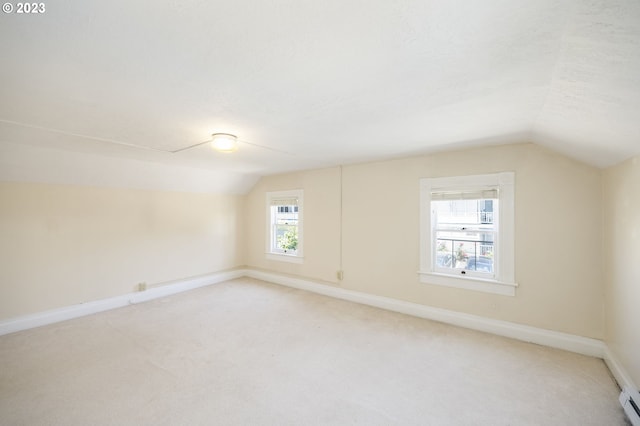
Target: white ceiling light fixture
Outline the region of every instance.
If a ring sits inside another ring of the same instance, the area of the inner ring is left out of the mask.
[[[230,153],[235,152],[238,148],[238,143],[237,136],[231,134],[223,133],[216,133],[212,134],[211,147],[216,150],[220,152],[226,153]]]

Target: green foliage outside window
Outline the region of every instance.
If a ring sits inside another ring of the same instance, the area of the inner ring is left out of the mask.
[[[286,232],[278,238],[278,247],[282,249],[286,252],[290,250],[296,250],[298,243],[298,233],[297,228],[294,227]]]

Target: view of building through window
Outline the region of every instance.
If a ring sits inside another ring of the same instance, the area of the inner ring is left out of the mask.
[[[458,269],[474,271],[494,275],[494,258],[496,237],[495,214],[497,219],[497,200],[491,199],[460,199],[458,200],[438,200],[431,203],[434,218],[435,268],[446,269]]]

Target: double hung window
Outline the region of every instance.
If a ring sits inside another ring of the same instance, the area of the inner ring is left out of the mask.
[[[421,178],[421,281],[425,283],[457,287],[508,295],[515,295],[514,272],[514,243],[513,239],[514,217],[514,174],[509,173],[441,178]]]
[[[268,259],[301,263],[303,248],[302,244],[303,200],[303,190],[267,192],[267,234],[266,238],[267,246],[266,251]]]
[[[432,192],[432,198],[431,202],[434,244],[432,251],[434,270],[444,273],[454,273],[458,272],[462,275],[476,276],[491,279],[495,278],[494,268],[498,229],[499,209],[496,189],[486,189],[473,192]]]

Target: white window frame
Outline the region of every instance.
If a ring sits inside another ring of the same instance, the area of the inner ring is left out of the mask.
[[[265,249],[265,255],[266,259],[300,264],[304,262],[303,249],[303,225],[304,207],[303,190],[290,190],[286,191],[266,192],[266,226]],[[273,251],[273,222],[275,218],[273,214],[272,204],[274,200],[289,198],[296,198],[298,209],[298,244],[295,254]]]
[[[419,276],[422,283],[466,289],[503,295],[514,296],[517,285],[515,281],[515,237],[514,233],[515,223],[515,174],[511,171],[491,174],[420,179],[420,267]],[[432,220],[431,193],[439,191],[475,190],[488,187],[494,187],[498,189],[498,216],[494,275],[492,279],[476,276],[468,273],[463,275],[460,270],[453,270],[449,273],[444,272],[441,268],[437,268],[433,254],[435,233]]]

